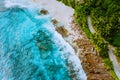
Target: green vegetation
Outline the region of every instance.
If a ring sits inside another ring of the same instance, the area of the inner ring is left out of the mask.
[[[120,5],[119,7],[120,3],[120,0],[83,0],[77,1],[79,0],[59,0],[57,1],[61,1],[67,5],[73,7],[75,10],[75,18],[78,23],[79,23],[80,27],[82,27],[83,30],[86,34],[88,38],[89,38],[91,34],[90,33],[87,27],[88,27],[87,24],[86,16],[89,15],[90,15],[92,19],[92,23],[94,27],[94,28],[97,32],[97,34],[98,34],[112,45],[116,47],[120,47]],[[81,1],[82,1],[83,2],[79,2]]]
[[[97,32],[97,34],[98,34],[112,45],[115,47],[120,47],[120,5],[119,7],[120,3],[120,0],[84,0],[84,3],[83,4],[79,4],[83,7],[85,8],[79,10],[83,10],[81,12],[87,13],[86,14],[91,16],[92,20],[92,23],[94,28]],[[119,50],[120,52],[120,48],[115,49],[117,50],[116,53],[118,56],[119,57],[120,57],[119,54],[120,56]]]
[[[78,3],[78,1],[76,0],[58,0],[56,1],[61,1],[62,2],[66,5],[71,6],[72,8],[76,8],[75,7]]]
[[[93,35],[92,35],[90,39],[91,39],[91,41],[95,44],[96,48],[100,54],[101,57],[104,58],[108,58],[108,44],[105,42],[104,41],[103,37],[102,39],[100,35],[96,34],[95,34]]]
[[[120,31],[117,33],[116,34],[113,39],[113,45],[117,47],[119,47],[120,47]],[[120,55],[120,54],[119,53],[119,55]],[[120,49],[120,48],[119,48],[119,49]]]
[[[115,0],[108,0],[110,1],[106,0],[84,0],[86,1],[85,5],[86,4],[88,5],[87,9],[89,10],[91,18],[92,18],[92,22],[94,26],[95,30],[96,28],[97,33],[98,33],[106,40],[111,44],[115,46],[120,46],[120,33],[119,35],[120,31],[120,16],[119,18],[120,14],[120,5],[119,7],[120,3],[120,0],[119,1]],[[116,43],[117,41],[117,45]]]
[[[117,47],[115,51],[116,55],[120,58],[120,47]]]
[[[113,67],[112,63],[109,58],[104,58],[104,61],[106,69],[109,70],[110,73],[114,79],[115,80],[119,80],[113,69]]]
[[[82,3],[78,2],[78,0],[59,0],[57,1],[62,1],[64,3],[69,6],[72,6],[75,10],[75,14],[74,14],[76,22],[77,22],[85,33],[88,38],[95,44],[96,48],[100,53],[101,56],[105,58],[108,58],[108,53],[107,55],[108,51],[107,44],[101,36],[100,34],[92,34],[89,29],[88,26],[86,17],[88,16],[86,15],[90,15],[90,13],[91,7],[90,9],[88,3],[89,3],[91,2],[86,3],[88,2],[83,1]],[[73,5],[74,4],[76,5]]]
[[[108,44],[110,44],[116,47],[116,49],[115,51],[117,56],[120,57],[120,5],[120,0],[79,0],[81,1],[75,0],[59,0],[57,1],[61,1],[65,4],[69,6],[70,6],[75,9],[75,14],[74,14],[76,22],[80,25],[81,29],[85,32],[86,36],[91,40],[96,47],[97,51],[101,54],[100,55],[104,60],[105,65],[106,67],[110,72],[112,76],[115,80],[119,80],[118,79],[115,73],[114,74],[113,66],[109,58],[108,57],[108,47],[107,49]],[[89,14],[91,18],[93,26],[96,31],[96,34],[91,34],[91,32],[89,30],[87,22],[87,17]]]

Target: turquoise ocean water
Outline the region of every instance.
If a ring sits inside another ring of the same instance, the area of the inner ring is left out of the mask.
[[[80,63],[75,63],[75,60],[79,62],[77,56],[76,57],[74,51],[72,48],[67,42],[65,42],[61,35],[56,32],[54,26],[51,22],[51,17],[46,17],[38,13],[40,11],[39,10],[33,7],[34,8],[22,8],[18,6],[20,5],[15,5],[14,7],[10,7],[4,10],[0,9],[0,80],[72,80],[71,75],[75,74],[76,78],[73,79],[76,80],[86,80],[86,77]],[[66,64],[71,63],[71,67],[72,65],[73,67],[74,72],[70,72],[70,67]],[[1,8],[4,8],[4,4],[2,2]]]

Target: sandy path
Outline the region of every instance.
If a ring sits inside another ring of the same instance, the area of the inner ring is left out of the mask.
[[[113,52],[110,46],[107,48],[109,48],[109,52],[108,50],[110,60],[112,61],[114,70],[119,79],[120,79],[120,68],[117,60],[116,57]]]
[[[114,54],[112,49],[111,48],[109,44],[108,49],[109,49],[108,54],[109,52],[109,57],[112,62],[114,70],[119,79],[120,79],[120,68],[117,60]],[[96,33],[96,32],[93,27],[92,24],[90,17],[89,15],[87,18],[88,22],[88,26],[90,30],[91,33]]]
[[[87,16],[88,23],[89,29],[91,33],[96,33],[96,32],[93,27],[92,24],[90,17],[91,16]]]

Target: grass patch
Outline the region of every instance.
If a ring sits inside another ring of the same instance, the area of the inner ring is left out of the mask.
[[[91,34],[92,35],[89,29],[85,27],[82,27],[82,29],[85,33],[88,39],[89,37],[90,39]]]
[[[120,64],[120,57],[116,56],[117,59]]]
[[[120,49],[118,47],[114,52],[117,59],[118,63],[120,63]]]
[[[105,64],[105,65],[108,71],[109,70],[113,70],[113,66],[112,63],[109,58],[105,58],[103,59]]]
[[[115,79],[113,80],[119,80],[117,76],[114,71],[112,63],[109,58],[105,58],[103,59],[105,64],[106,69],[110,72],[111,76]]]
[[[119,80],[117,76],[113,70],[110,70],[110,73],[114,79],[115,80]]]

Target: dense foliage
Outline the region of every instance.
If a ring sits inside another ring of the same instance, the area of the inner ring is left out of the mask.
[[[83,0],[86,2],[82,5],[85,5],[87,11],[88,11],[92,18],[92,22],[94,26],[94,27],[99,34],[113,45],[116,46],[120,46],[120,0]]]
[[[81,9],[80,10],[88,15],[90,15],[92,19],[92,23],[95,29],[99,35],[100,35],[107,41],[114,46],[117,47],[120,47],[120,0],[84,0],[84,3],[80,5],[81,7]],[[119,48],[117,48],[117,52],[119,52],[120,51]],[[116,54],[119,55],[120,55],[119,53]]]
[[[115,51],[116,54],[119,58],[120,56],[120,47],[117,47]]]

